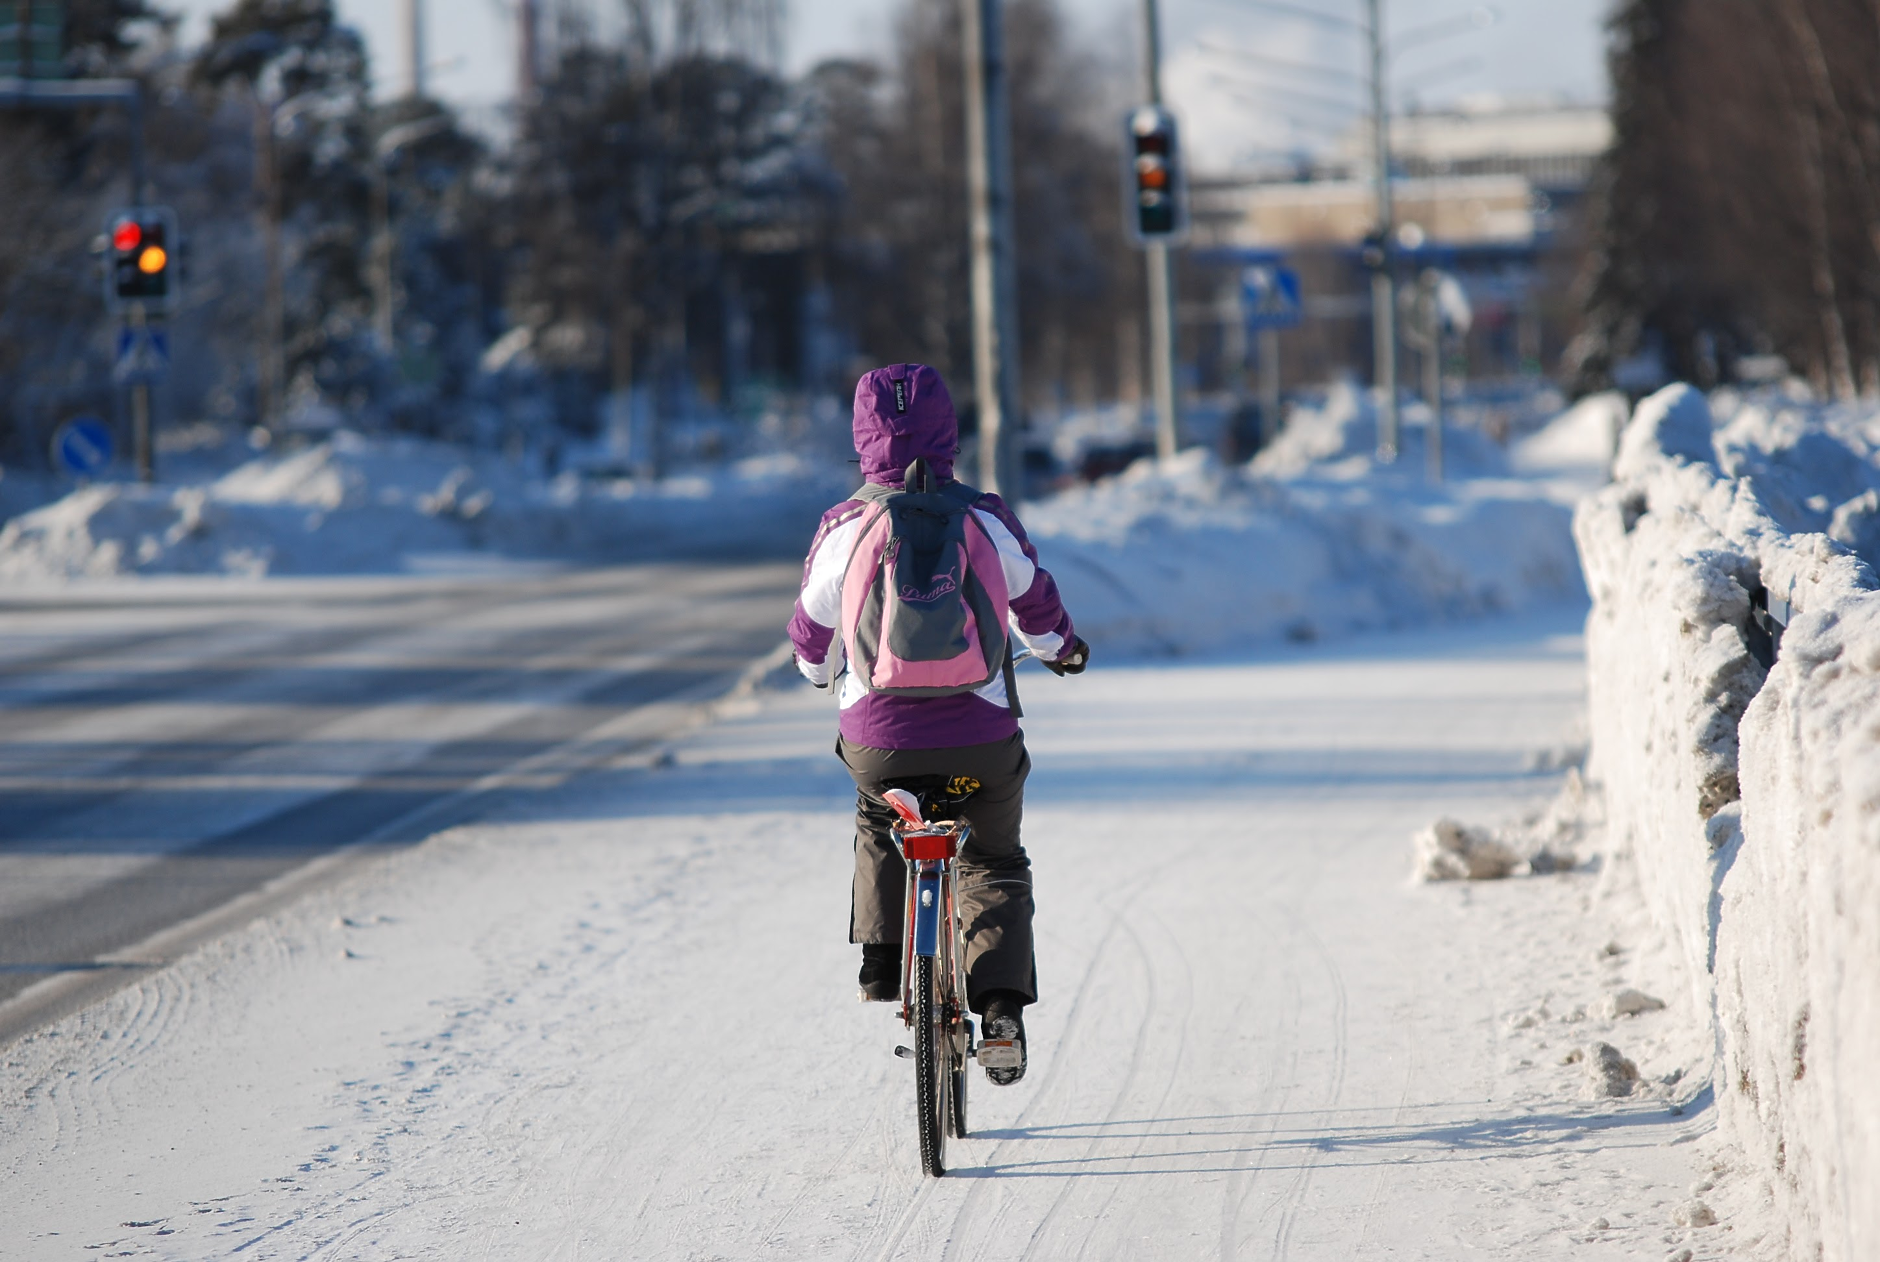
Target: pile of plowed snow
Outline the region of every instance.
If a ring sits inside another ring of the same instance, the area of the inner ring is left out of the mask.
[[[497,456],[424,440],[369,438],[342,431],[325,442],[291,453],[258,457],[210,481],[182,488],[115,483],[92,485],[11,521],[0,532],[0,579],[99,577],[131,573],[311,574],[393,572],[424,566],[428,559],[478,553],[590,561],[734,549],[786,551],[811,531],[820,511],[847,491],[852,472],[783,456],[747,460],[713,473],[651,483],[531,478]]]
[[[1431,623],[1585,598],[1570,530],[1572,489],[1556,478],[1516,474],[1503,450],[1472,429],[1447,433],[1446,480],[1434,483],[1425,472],[1422,427],[1407,426],[1398,462],[1386,468],[1375,463],[1375,416],[1354,391],[1340,388],[1322,409],[1295,412],[1284,435],[1247,466],[1226,467],[1199,448],[1165,462],[1145,460],[1115,477],[1028,507],[1025,519],[1086,638],[1111,650],[1173,654],[1211,651],[1278,639],[1307,640],[1355,630]],[[1587,466],[1598,476],[1605,453],[1593,452]],[[1570,411],[1557,424],[1584,425],[1583,418]],[[1573,463],[1555,461],[1549,476]],[[1552,440],[1547,429],[1528,441]]]
[[[1743,1165],[1766,1182],[1789,1230],[1783,1256],[1849,1262],[1880,1258],[1880,1082],[1871,1070],[1880,1024],[1880,790],[1880,538],[1880,419],[1870,405],[1822,406],[1774,392],[1706,398],[1688,386],[1672,386],[1640,404],[1624,433],[1612,485],[1581,504],[1575,526],[1595,604],[1587,628],[1593,774],[1603,782],[1613,857],[1633,862],[1658,925],[1679,947],[1696,1009],[1714,1014],[1719,1058],[1714,1076],[1721,1127]]]

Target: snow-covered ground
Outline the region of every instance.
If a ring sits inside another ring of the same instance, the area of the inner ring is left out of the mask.
[[[911,1075],[890,1013],[852,1001],[854,950],[845,941],[852,789],[828,749],[834,719],[824,695],[790,690],[655,756],[448,833],[209,947],[7,1051],[0,1066],[0,1236],[28,1256],[331,1258],[1359,1258],[1750,1258],[1760,1226],[1746,1217],[1707,1227],[1713,1121],[1689,1072],[1702,1029],[1619,869],[1488,884],[1417,885],[1409,879],[1409,833],[1439,814],[1489,820],[1538,804],[1558,785],[1554,749],[1577,728],[1584,678],[1574,615],[1277,649],[1241,662],[1097,668],[1078,681],[1026,675],[1033,756],[1026,838],[1038,868],[1041,1004],[1031,1011],[1032,1073],[1009,1090],[975,1082],[972,1138],[955,1145],[948,1179],[921,1178],[913,1144]],[[1601,1042],[1642,1075],[1625,1099],[1595,1095]],[[1664,998],[1666,1009],[1608,1016],[1628,987]]]
[[[778,553],[810,534],[821,511],[848,491],[854,474],[839,461],[789,454],[758,456],[654,482],[585,478],[571,471],[552,478],[535,477],[495,453],[413,438],[370,438],[343,431],[295,451],[257,455],[227,469],[203,458],[184,464],[176,481],[149,487],[123,482],[94,483],[13,519],[0,530],[0,581],[160,573],[293,574],[391,573],[442,569],[491,555],[589,562],[732,550]]]
[[[1446,622],[1585,599],[1570,535],[1571,503],[1603,480],[1610,453],[1610,400],[1599,399],[1570,411],[1507,453],[1470,428],[1450,430],[1445,481],[1432,483],[1425,471],[1422,425],[1408,425],[1401,457],[1393,468],[1375,463],[1375,415],[1355,391],[1341,386],[1320,410],[1296,410],[1279,440],[1245,467],[1224,467],[1205,449],[1191,449],[1169,462],[1142,461],[1121,475],[1030,505],[1024,517],[1088,640],[1106,650],[1173,656],[1280,640],[1307,641],[1359,630]]]
[[[1612,485],[1580,506],[1575,527],[1595,603],[1588,625],[1593,773],[1604,782],[1612,853],[1635,863],[1656,920],[1677,940],[1687,994],[1715,1015],[1719,1056],[1713,1072],[1726,1134],[1781,1207],[1787,1256],[1862,1262],[1880,1255],[1880,1080],[1872,1070],[1880,1032],[1880,808],[1880,656],[1880,418],[1871,406],[1822,406],[1775,392],[1710,400],[1680,385],[1644,401],[1626,429]]]

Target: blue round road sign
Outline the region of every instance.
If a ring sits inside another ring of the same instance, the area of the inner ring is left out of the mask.
[[[63,469],[76,476],[91,476],[109,465],[114,450],[111,430],[98,417],[80,416],[66,421],[55,432],[52,445],[54,460]]]

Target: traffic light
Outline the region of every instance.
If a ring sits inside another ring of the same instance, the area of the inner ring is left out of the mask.
[[[177,282],[176,250],[178,237],[174,213],[164,207],[134,207],[112,214],[107,225],[108,258],[106,276],[107,304],[117,310],[137,303],[149,311],[165,311],[176,298]]]
[[[1171,240],[1186,232],[1186,206],[1176,122],[1172,114],[1158,106],[1144,106],[1130,112],[1126,120],[1125,150],[1128,166],[1125,174],[1126,222],[1136,244]]]

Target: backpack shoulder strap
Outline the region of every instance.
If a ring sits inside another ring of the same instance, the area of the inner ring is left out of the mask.
[[[977,489],[962,482],[954,481],[941,488],[940,493],[968,510],[968,517],[976,528],[990,540],[990,536],[983,524],[971,518],[970,511],[985,496]],[[1008,707],[1014,718],[1023,717],[1024,713],[1019,700],[1016,680],[1015,657],[1008,631],[1005,657],[1001,667],[1006,690]]]
[[[955,481],[947,484],[940,489],[939,494],[968,508],[974,506],[983,496],[982,492],[963,482]]]
[[[863,485],[851,498],[864,503],[885,504],[893,498],[907,493],[902,489],[870,482]]]

